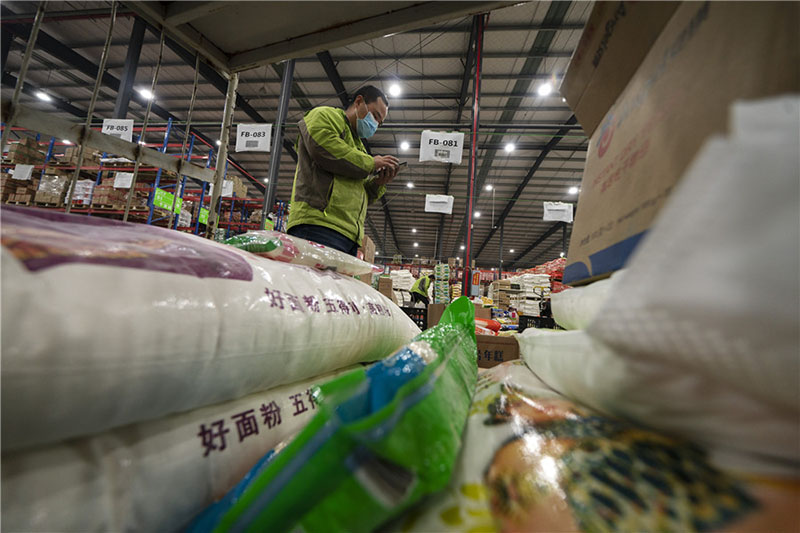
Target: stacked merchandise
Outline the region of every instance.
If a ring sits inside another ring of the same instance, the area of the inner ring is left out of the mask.
[[[247,221],[250,224],[260,224],[263,211],[262,209],[257,209],[252,211]]]
[[[262,258],[243,250],[165,228],[10,206],[0,210],[2,241],[2,402],[2,520],[5,529],[20,531],[164,531],[181,529],[202,509],[227,492],[266,452],[283,446],[321,410],[311,389],[355,364],[382,359],[410,341],[420,331],[398,307],[364,283],[338,273]]]
[[[182,203],[181,210],[178,216],[178,227],[188,227],[191,225],[193,214],[193,202],[184,200]]]
[[[496,307],[507,310],[509,307],[518,308],[520,304],[520,294],[521,290],[518,282],[513,282],[509,279],[496,280],[491,283],[489,287],[489,297],[493,302]]]
[[[91,180],[78,180],[75,184],[74,194],[72,196],[72,206],[89,206],[92,202],[93,191],[95,186],[95,182]]]
[[[59,163],[75,166],[79,163],[78,162],[80,147],[78,146],[70,146],[66,148],[65,153],[62,157],[58,159]],[[99,166],[102,158],[102,154],[98,152],[88,149],[84,149],[82,167],[88,167]]]
[[[411,300],[410,295],[410,291],[415,281],[414,277],[409,270],[393,270],[389,273],[392,279],[392,284],[395,295],[400,306],[403,307],[410,305]]]
[[[450,302],[449,280],[450,276],[450,268],[448,264],[437,264],[434,269],[435,280],[434,283],[434,303],[441,304],[446,304]]]
[[[562,283],[563,276],[566,263],[566,258],[560,258],[544,263],[533,268],[522,271],[522,274],[536,274],[547,275],[550,277],[551,293],[557,293],[569,288],[569,286]]]
[[[41,204],[57,206],[63,205],[67,185],[69,181],[69,177],[65,175],[58,175],[46,174],[41,177],[40,183],[35,195],[34,200],[37,204]]]
[[[9,146],[6,156],[8,162],[13,164],[40,165],[44,163],[45,158],[45,154],[39,150],[39,146],[35,139],[30,137],[26,137],[18,142]]]
[[[92,200],[92,206],[102,208],[124,209],[130,189],[129,183],[124,187],[114,187],[123,184],[115,177],[102,178],[100,184],[95,188]],[[149,186],[145,183],[141,183],[137,181],[134,191],[134,196],[131,203],[131,209],[142,209],[147,207],[149,196]]]
[[[454,299],[458,298],[462,293],[462,283],[460,282],[456,282],[451,285],[451,298]]]
[[[26,180],[15,179],[12,173],[3,173],[0,176],[0,194],[3,202],[26,204],[30,203],[34,198],[39,183],[38,174],[30,179]]]
[[[518,299],[516,308],[520,314],[528,316],[539,316],[545,300],[549,299],[550,295],[550,276],[546,274],[536,274],[529,273],[521,274],[508,279],[510,282],[519,284],[520,291],[517,295]]]

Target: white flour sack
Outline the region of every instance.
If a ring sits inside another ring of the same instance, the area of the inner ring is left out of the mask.
[[[340,372],[247,396],[241,399],[156,420],[127,426],[92,436],[4,455],[2,474],[2,522],[5,531],[177,531],[188,523],[192,517],[232,488],[262,456],[294,436],[312,419],[317,410],[309,389],[334,377]]]
[[[2,451],[88,434],[226,401],[361,362],[381,359],[412,339],[420,331],[393,302],[362,282],[338,274],[265,259],[235,248],[167,229],[5,205],[0,215],[2,242]]]

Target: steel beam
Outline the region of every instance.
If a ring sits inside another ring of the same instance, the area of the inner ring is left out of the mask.
[[[557,222],[552,226],[543,234],[524,250],[519,254],[513,260],[509,262],[509,265],[516,265],[520,261],[537,246],[543,242],[549,237],[558,231],[562,226],[566,226],[566,223],[562,222]]]
[[[167,24],[177,26],[191,22],[191,21],[214,13],[214,12],[224,8],[230,2],[222,1],[210,1],[200,2],[196,1],[184,2],[173,1],[168,3],[165,12],[165,16]]]
[[[49,21],[72,20],[91,19],[107,18],[111,16],[111,7],[106,8],[84,9],[65,11],[47,11],[44,16],[44,20]],[[9,23],[30,23],[34,21],[35,13],[24,13],[20,14],[3,15],[2,22],[3,26]],[[120,9],[116,14],[117,17],[124,17],[133,16],[134,12],[130,10]]]
[[[126,118],[134,84],[145,31],[145,22],[136,16],[131,33],[119,89],[117,93],[113,115],[114,118],[122,119]]]
[[[76,117],[85,118],[86,116],[86,110],[78,108],[63,100],[51,94],[52,101],[49,104]],[[17,82],[17,78],[7,72],[3,72],[2,77],[2,85],[12,88],[14,88]],[[35,98],[35,95],[40,89],[26,82],[22,86],[22,92],[30,97]]]
[[[398,8],[381,14],[330,26],[324,29],[260,47],[233,55],[228,63],[232,71],[241,71],[287,59],[305,56],[324,50],[328,50],[356,42],[360,42],[392,33],[401,32],[442,21],[449,20],[462,16],[489,11],[514,4],[510,2],[474,1],[476,2],[426,2]]]
[[[279,179],[281,145],[283,141],[283,125],[285,121],[289,102],[291,95],[291,89],[293,82],[294,69],[295,65],[294,60],[289,60],[285,64],[281,86],[281,97],[277,112],[277,116],[273,131],[272,148],[269,165],[268,184],[264,194],[264,204],[262,210],[261,228],[263,228],[268,213],[274,205],[278,179]]]
[[[337,96],[341,101],[343,108],[347,108],[349,104],[349,98],[348,94],[331,55],[329,51],[325,50],[317,53],[316,55],[327,75],[329,80],[333,86]]]
[[[516,201],[522,194],[534,175],[546,158],[550,151],[554,149],[561,139],[561,136],[565,134],[568,130],[565,128],[559,131],[547,144],[540,153],[522,181],[518,186],[514,194],[505,207],[498,220],[498,225],[501,225],[507,217],[514,206]],[[496,229],[493,227],[479,248],[477,254],[478,256],[492,238]],[[573,114],[567,122],[568,125],[575,124],[577,119]]]

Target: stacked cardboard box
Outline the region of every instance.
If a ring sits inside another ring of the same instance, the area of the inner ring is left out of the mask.
[[[392,278],[389,276],[380,276],[378,279],[378,291],[382,294],[392,299],[394,303],[399,305],[399,301],[396,296],[393,287]]]
[[[525,273],[508,279],[512,284],[517,283],[520,287],[520,291],[517,295],[516,304],[512,306],[522,314],[528,316],[540,316],[543,301],[549,298],[550,292],[550,276],[546,274],[539,274]]]
[[[39,186],[35,194],[34,201],[37,203],[58,206],[62,206],[65,199],[65,194],[70,178],[66,175],[62,175],[44,174],[41,179]]]
[[[39,145],[33,138],[27,137],[16,143],[10,145],[8,150],[7,157],[11,163],[20,164],[39,165],[44,163],[45,158],[45,154],[39,150]]]
[[[95,182],[91,180],[78,180],[75,184],[75,189],[72,198],[72,206],[89,206],[92,201],[93,191],[95,186]]]
[[[21,204],[29,203],[34,199],[39,182],[38,176],[28,180],[22,180],[14,179],[12,174],[8,173],[2,173],[0,180],[0,196],[3,202],[23,203]]]
[[[64,156],[58,159],[59,163],[66,164],[74,166],[78,164],[78,159],[80,150],[80,146],[68,146],[65,151]],[[82,167],[98,166],[101,160],[102,154],[90,149],[84,149],[83,160]]]
[[[362,241],[362,243],[357,252],[357,257],[369,263],[374,263],[376,248],[374,241],[369,236],[365,235]],[[358,276],[358,279],[371,286],[372,284],[373,273]]]
[[[489,296],[493,301],[495,306],[502,309],[507,309],[511,307],[517,308],[520,303],[520,297],[521,289],[519,283],[514,283],[507,278],[502,280],[497,280],[492,282],[489,288]]]
[[[93,207],[121,209],[126,205],[129,188],[114,188],[115,177],[107,177],[102,179],[100,184],[95,188],[91,203]],[[132,207],[140,208],[147,207],[149,196],[148,184],[144,183],[136,183],[134,197],[131,204]]]

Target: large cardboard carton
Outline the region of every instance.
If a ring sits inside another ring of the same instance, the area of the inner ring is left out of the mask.
[[[370,263],[374,263],[376,247],[373,241],[365,234],[362,243],[357,252],[357,256],[358,258]],[[373,274],[369,274],[365,275],[360,275],[359,279],[368,285],[372,285]]]
[[[519,346],[516,337],[500,337],[488,335],[477,335],[477,359],[479,368],[490,368],[504,362],[519,359]]]
[[[591,136],[609,109],[626,86],[653,44],[678,7],[679,2],[601,2],[595,4],[571,60],[560,89],[587,135]]]
[[[623,266],[696,153],[708,137],[726,131],[729,105],[734,101],[800,91],[800,33],[797,28],[800,4],[793,2],[686,2],[679,6],[626,86],[591,137],[563,283],[580,284],[606,276]]]
[[[428,304],[427,323],[427,327],[430,328],[438,324],[444,311],[448,304],[434,304]],[[491,309],[474,304],[475,306],[475,318],[491,319]]]

